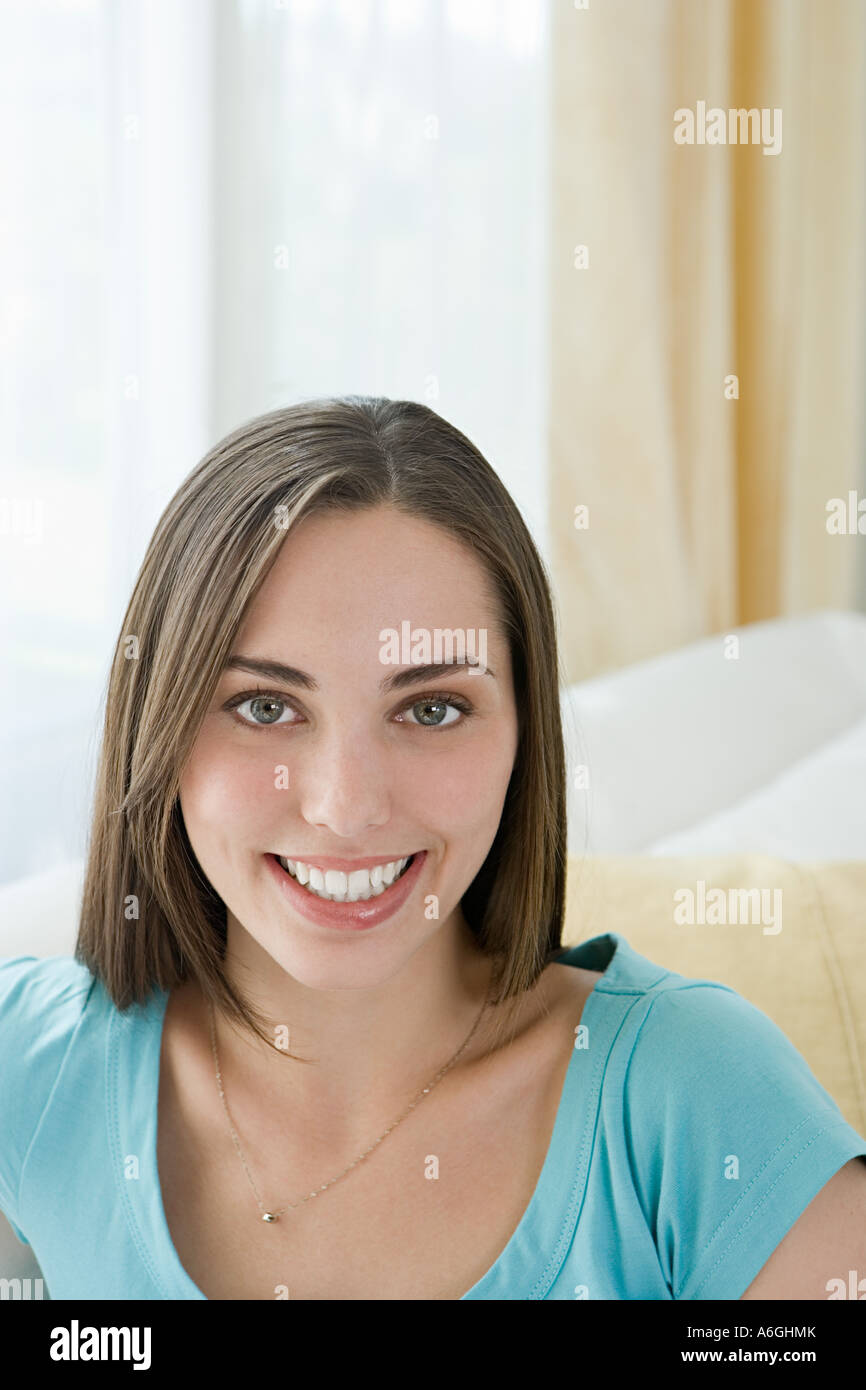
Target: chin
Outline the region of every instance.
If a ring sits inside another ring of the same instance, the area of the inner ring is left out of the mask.
[[[271,975],[271,966],[275,966],[300,985],[316,991],[373,989],[391,979],[423,944],[423,939],[409,940],[405,934],[374,941],[369,933],[320,932],[315,940],[308,939],[304,926],[287,925],[275,940],[272,928],[259,938],[247,933],[270,965],[260,958],[255,964],[246,951],[242,978],[253,979],[262,967]],[[438,929],[439,923],[426,924]]]

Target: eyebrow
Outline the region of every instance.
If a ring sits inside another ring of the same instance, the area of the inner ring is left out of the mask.
[[[488,667],[482,668],[466,660],[447,663],[432,663],[413,666],[383,678],[379,683],[380,692],[387,693],[453,674],[460,674],[468,668],[496,679],[495,673]],[[228,658],[223,670],[239,670],[312,691],[317,691],[321,688],[313,677],[298,669],[268,658],[256,658],[235,654]]]

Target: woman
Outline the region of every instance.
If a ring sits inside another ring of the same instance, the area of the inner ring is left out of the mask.
[[[0,1205],[33,1248],[53,1298],[532,1299],[826,1298],[829,1278],[866,1267],[866,1146],[776,1026],[728,987],[667,972],[612,933],[564,951],[565,779],[554,618],[544,569],[518,511],[488,463],[462,434],[421,404],[354,398],[308,402],[254,419],[217,445],[183,483],[158,524],[126,613],[111,672],[76,959],[13,958],[0,966]]]

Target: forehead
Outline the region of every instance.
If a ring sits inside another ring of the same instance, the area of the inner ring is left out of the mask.
[[[369,641],[378,651],[380,631],[409,621],[413,628],[488,628],[488,643],[494,643],[499,622],[499,606],[493,583],[484,566],[468,547],[441,527],[386,506],[353,513],[329,512],[307,517],[287,535],[279,554],[248,611],[238,637],[246,646],[279,634],[331,636],[356,647]]]

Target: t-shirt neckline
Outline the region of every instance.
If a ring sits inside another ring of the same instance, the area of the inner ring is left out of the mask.
[[[158,1095],[163,1028],[169,993],[156,989],[146,1004],[111,1013],[107,1063],[109,1137],[118,1174],[125,1175],[127,1154],[144,1153],[139,1183],[119,1178],[120,1196],[135,1245],[154,1283],[167,1299],[207,1299],[183,1266],[171,1236],[164,1207],[157,1158]],[[582,1066],[582,1052],[575,1045],[569,1061],[548,1150],[534,1190],[520,1220],[493,1265],[457,1301],[498,1298],[541,1300],[554,1280],[571,1241],[587,1173],[591,1135],[600,1086],[601,1049],[595,1047],[592,1067]],[[584,1002],[580,1023],[590,1028],[596,1016],[598,995],[615,988],[636,953],[619,933],[608,932],[565,949],[566,963],[597,970],[606,958],[602,973]],[[562,1172],[574,1173],[572,1184],[562,1183]],[[136,1114],[129,1108],[132,1097],[136,1102]]]

